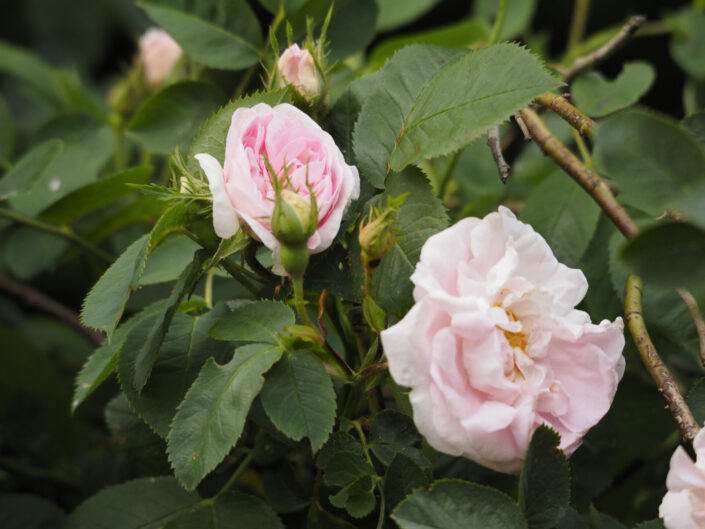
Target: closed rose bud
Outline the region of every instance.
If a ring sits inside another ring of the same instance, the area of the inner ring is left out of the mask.
[[[406,193],[394,199],[388,198],[386,207],[384,209],[378,208],[374,208],[371,212],[367,222],[362,223],[360,229],[358,238],[361,249],[361,257],[364,267],[370,266],[374,267],[379,261],[393,250],[396,242],[395,215],[407,195]]]
[[[310,52],[306,49],[301,50],[297,44],[293,44],[283,52],[278,61],[278,67],[281,79],[281,86],[288,84],[294,85],[300,93],[308,99],[310,99],[320,94],[320,90],[319,82],[314,61]]]
[[[272,214],[272,232],[283,244],[296,244],[305,243],[315,230],[317,223],[317,214],[313,212],[309,201],[300,195],[287,189],[283,189],[280,194],[280,199],[278,199]]]
[[[175,65],[181,57],[183,52],[181,48],[171,37],[166,31],[158,28],[149,28],[142,36],[139,40],[139,46],[140,58],[143,65],[145,78],[150,89],[155,90],[159,89],[167,79],[171,73]]]

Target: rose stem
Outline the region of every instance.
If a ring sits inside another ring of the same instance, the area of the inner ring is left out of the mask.
[[[688,308],[697,330],[699,340],[701,361],[705,364],[705,322],[699,308],[697,301],[689,291],[681,288],[676,290]]]
[[[673,376],[660,358],[648,335],[642,313],[641,303],[642,289],[641,278],[631,274],[627,280],[625,299],[625,316],[634,341],[644,364],[665,400],[685,440],[691,441],[700,429],[678,388]],[[529,131],[541,149],[548,155],[588,192],[622,233],[629,239],[639,233],[639,228],[616,199],[607,183],[595,173],[583,165],[576,156],[561,143],[543,123],[535,112],[528,107],[520,111]]]
[[[551,92],[547,92],[536,98],[536,101],[545,107],[549,108],[555,112],[577,130],[581,136],[586,135],[592,137],[596,127],[596,122],[584,114],[566,100],[563,96]]]
[[[590,0],[575,0],[574,8],[571,23],[568,40],[568,50],[569,52],[575,48],[582,40],[584,35],[590,6]]]

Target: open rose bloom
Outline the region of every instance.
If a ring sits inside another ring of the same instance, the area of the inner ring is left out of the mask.
[[[516,473],[520,470],[533,430],[545,423],[561,435],[560,448],[569,455],[580,445],[583,435],[607,413],[624,370],[622,319],[592,324],[587,313],[574,309],[587,292],[587,282],[582,272],[559,263],[543,238],[504,207],[482,219],[468,218],[427,239],[413,277],[415,305],[399,323],[382,332],[382,341],[392,377],[398,384],[411,388],[410,396],[416,426],[434,448],[449,455],[462,455],[499,472]]]
[[[318,227],[306,244],[312,253],[321,252],[330,246],[338,232],[343,214],[349,203],[359,195],[360,182],[357,169],[346,164],[343,156],[331,136],[307,115],[290,104],[281,104],[274,107],[261,103],[249,108],[239,108],[234,112],[227,138],[223,165],[210,154],[203,153],[195,155],[209,181],[209,185],[213,198],[213,216],[215,233],[221,238],[231,238],[238,230],[242,221],[251,233],[273,251],[275,264],[273,272],[284,275],[279,258],[281,244],[272,233],[271,217],[275,202],[275,192],[272,178],[276,177],[286,189],[309,201],[307,182],[315,195],[318,214]],[[269,161],[275,174],[270,176],[265,160]]]
[[[181,48],[172,38],[167,32],[159,28],[150,28],[140,37],[139,42],[140,58],[143,64],[145,77],[148,85],[151,89],[156,90],[164,83],[171,73],[175,65],[181,57],[183,52]]]
[[[668,491],[664,497],[659,509],[659,513],[667,529],[702,529],[705,525],[705,430],[700,430],[693,443],[693,447],[696,454],[696,461],[694,462],[683,448],[679,446],[672,456],[666,484]]]

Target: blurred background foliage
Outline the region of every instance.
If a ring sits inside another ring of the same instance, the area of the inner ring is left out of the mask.
[[[169,474],[162,441],[131,413],[112,378],[72,415],[71,404],[75,376],[94,346],[89,337],[38,309],[6,284],[0,294],[0,527],[56,527],[64,514],[103,487],[139,476]],[[33,218],[53,218],[47,208],[69,192],[114,172],[125,163],[114,158],[116,143],[107,102],[109,92],[130,68],[136,51],[136,39],[151,24],[145,13],[130,0],[3,0],[0,9],[0,167],[3,173],[34,145],[59,138],[63,147],[58,154],[46,153],[51,167],[43,191],[9,199],[12,209]],[[511,184],[503,187],[484,140],[465,148],[451,168],[446,158],[433,159],[424,169],[455,220],[468,215],[483,216],[501,201],[522,210],[520,217],[543,233],[567,220],[543,216],[544,203],[531,198],[531,191],[541,185],[543,198],[576,192],[574,205],[593,224],[594,236],[576,244],[569,240],[554,250],[563,263],[582,267],[592,286],[583,304],[595,320],[619,316],[625,275],[616,258],[619,237],[588,196],[583,194],[533,145],[512,144],[507,154],[513,167]],[[668,459],[679,439],[672,421],[630,346],[627,350],[629,368],[612,409],[571,460],[574,505],[586,505],[593,500],[598,509],[629,524],[654,517],[663,492]],[[705,81],[696,79],[697,57],[687,73],[671,48],[672,30],[680,26],[670,16],[691,2],[670,0],[593,0],[585,34],[590,36],[621,25],[631,13],[647,15],[652,33],[637,38],[595,69],[613,80],[628,61],[647,61],[656,73],[640,103],[679,120],[705,105]],[[332,77],[332,94],[336,96],[335,79],[341,80],[337,96],[358,71],[370,71],[383,64],[386,52],[399,37],[466,22],[466,26],[440,37],[445,44],[465,45],[493,19],[494,1],[425,1],[379,0],[375,27],[340,28],[334,54],[347,60]],[[104,261],[76,250],[66,239],[0,218],[0,274],[78,312],[84,296],[106,267]],[[155,199],[132,193],[103,206],[99,204],[69,222],[73,229],[111,255],[119,255],[136,237],[147,231],[164,207]],[[646,290],[646,313],[651,315],[653,338],[685,387],[704,374],[697,357],[697,336],[686,309],[674,294]],[[566,48],[573,3],[565,0],[510,0],[510,12],[502,38],[521,41],[551,62],[560,59]],[[159,248],[127,310],[134,311],[168,294],[173,279],[193,252],[192,242],[181,236]],[[502,480],[466,461],[439,460],[445,476]],[[242,72],[208,70],[205,75],[226,94],[231,94],[242,78]],[[545,121],[566,143],[571,143],[571,128],[550,114]],[[152,164],[156,180],[163,179],[166,163],[163,156],[141,161],[133,151],[131,161]],[[233,282],[221,279],[216,282],[216,301],[237,295]],[[258,2],[249,2],[264,30],[272,15]],[[41,83],[46,68],[40,60],[56,69]],[[144,181],[150,171],[133,175],[135,181]],[[51,179],[59,176],[62,187],[53,189]],[[447,174],[446,181],[433,181],[433,175]],[[364,49],[344,48],[350,41]]]

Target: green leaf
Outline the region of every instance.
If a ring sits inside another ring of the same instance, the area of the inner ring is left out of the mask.
[[[278,10],[280,5],[284,6],[285,13],[290,14],[296,12],[308,2],[308,0],[259,0],[259,3],[272,13],[276,14]]]
[[[687,403],[699,425],[705,423],[705,379],[701,379],[697,381],[689,391],[687,395]]]
[[[697,79],[705,79],[705,55],[701,52],[705,47],[705,13],[699,10],[689,9],[684,9],[668,20],[673,27],[673,31],[670,46],[670,51],[673,58],[688,74]]]
[[[508,497],[496,490],[475,484],[458,480],[440,480],[433,483],[429,491],[418,491],[411,494],[394,510],[392,517],[402,529],[464,529],[476,527],[486,529],[526,529],[527,525],[518,506]]]
[[[312,505],[308,512],[306,529],[355,529],[357,527],[344,520],[336,517],[314,505]]]
[[[191,263],[194,254],[201,246],[185,235],[176,234],[171,236],[153,250],[146,263],[145,269],[139,281],[139,285],[148,285],[167,282],[176,280],[184,269]]]
[[[353,147],[358,167],[362,177],[378,188],[384,187],[385,179],[389,171],[389,159],[396,147],[397,139],[403,131],[412,108],[427,81],[431,78],[442,68],[467,52],[458,49],[421,45],[414,45],[399,51],[385,66],[376,79],[377,90],[363,103],[353,135]]]
[[[641,523],[636,526],[635,529],[666,529],[662,520],[658,519],[657,519]]]
[[[344,59],[365,48],[374,39],[378,8],[375,0],[342,0],[336,3],[336,8],[331,18],[327,33],[327,38],[330,42],[330,53],[327,60],[331,63]]]
[[[519,483],[519,505],[524,513],[530,529],[551,529],[565,516],[570,500],[570,468],[565,456],[558,448],[560,441],[560,437],[554,430],[542,425],[533,434],[524,462]]]
[[[65,517],[65,513],[53,503],[42,497],[28,494],[0,494],[0,526],[4,529],[59,529]]]
[[[103,342],[87,360],[76,378],[75,387],[72,403],[72,412],[111,374],[116,370],[118,354],[129,333],[142,318],[147,315],[147,311],[143,311],[140,315],[134,317],[120,326],[110,339]]]
[[[577,264],[585,252],[596,229],[601,210],[591,196],[587,193],[562,170],[556,170],[532,191],[518,217],[530,225],[545,238],[558,260],[572,266]]]
[[[284,529],[282,522],[267,504],[259,498],[238,492],[233,492],[217,496],[213,502],[205,502],[196,509],[168,523],[163,529],[200,529],[241,528]]]
[[[14,119],[9,106],[4,97],[0,96],[0,164],[8,163],[11,159],[15,148],[15,130]]]
[[[47,103],[56,108],[61,107],[64,102],[64,98],[52,68],[29,51],[4,41],[0,41],[0,71],[13,75],[26,82],[37,95]]]
[[[259,60],[259,47],[261,43],[261,30],[258,19],[245,0],[230,0],[224,3],[217,0],[143,0],[141,4],[151,18],[171,35],[194,60],[213,68],[237,70],[253,65]]]
[[[121,317],[130,294],[136,287],[144,265],[144,256],[146,252],[149,235],[144,235],[131,244],[106,271],[92,288],[85,299],[81,312],[81,319],[84,325],[106,332],[110,338]]]
[[[215,324],[211,331],[211,336],[220,340],[252,342],[261,342],[275,345],[279,343],[279,335],[285,327],[292,326],[295,322],[294,312],[287,306],[281,302],[262,300],[263,301],[248,302],[244,303],[225,316]]]
[[[488,38],[489,31],[486,25],[474,19],[469,19],[461,22],[416,33],[406,35],[385,40],[375,47],[370,56],[367,67],[368,72],[382,67],[389,58],[393,56],[396,51],[413,44],[422,44],[463,48],[468,48]]]
[[[547,72],[537,57],[525,49],[515,44],[497,44],[486,48],[470,52],[438,72],[424,87],[407,114],[389,161],[392,170],[398,171],[412,163],[452,152],[469,143],[476,137],[507,119],[537,96],[563,84]]]
[[[187,163],[187,167],[194,172],[198,172],[200,166],[193,156],[200,153],[207,153],[212,155],[222,164],[224,160],[227,133],[231,124],[233,114],[236,109],[251,107],[259,103],[265,103],[272,106],[282,103],[290,103],[291,99],[288,87],[270,92],[256,93],[229,103],[212,116],[202,127],[190,148]]]
[[[369,446],[375,456],[385,465],[389,465],[398,452],[402,452],[416,461],[416,463],[425,466],[430,466],[414,447],[421,442],[421,438],[411,418],[394,410],[384,410],[376,414],[372,422],[368,439]]]
[[[6,239],[2,252],[5,266],[10,273],[19,279],[28,280],[35,278],[42,271],[56,267],[61,257],[71,245],[68,240],[55,234],[38,230],[24,225],[14,226]]]
[[[558,523],[556,526],[556,529],[589,529],[588,525],[586,521],[576,510],[569,506],[564,516]]]
[[[147,99],[141,106],[130,122],[127,129],[131,136],[151,151],[164,154],[171,152],[177,147],[182,151],[186,150],[204,122],[217,110],[226,98],[220,89],[209,83],[198,81],[184,81],[169,86]]]
[[[428,477],[422,468],[411,458],[402,452],[398,452],[394,456],[389,464],[384,479],[384,494],[388,510],[391,511],[410,493],[416,489],[428,487],[429,481]]]
[[[406,24],[416,19],[431,9],[434,5],[438,4],[440,0],[378,0],[379,9],[379,13],[377,21],[377,31],[386,31]]]
[[[505,17],[499,36],[500,41],[510,40],[522,35],[529,27],[532,21],[537,5],[537,0],[513,0],[511,6],[508,6]],[[499,0],[479,0],[473,4],[473,14],[490,25],[494,23],[496,17],[499,4]]]
[[[310,439],[312,451],[315,453],[327,440],[334,426],[336,415],[336,397],[330,377],[317,357],[307,351],[298,350],[292,353],[285,354],[282,358],[267,374],[261,396],[262,403],[267,414],[275,426],[288,437],[297,441],[305,436]]]
[[[62,224],[72,224],[82,216],[102,208],[134,193],[133,189],[125,184],[144,184],[152,174],[152,167],[144,166],[128,169],[82,187],[74,191],[53,204],[40,215],[41,220]]]
[[[63,142],[63,148],[41,175],[28,193],[10,199],[10,205],[25,215],[34,216],[71,192],[97,179],[101,170],[114,153],[114,133],[107,124],[85,115],[70,115],[55,118],[41,128],[37,135],[37,142],[55,138]]]
[[[166,303],[164,312],[157,320],[150,331],[134,362],[134,386],[140,394],[148,380],[159,354],[168,329],[180,303],[194,289],[204,272],[204,264],[208,257],[208,253],[204,250],[196,252],[190,265],[180,275]]]
[[[336,486],[344,487],[352,484],[364,477],[375,475],[374,469],[364,457],[361,451],[356,444],[354,448],[346,450],[337,450],[331,449],[329,458],[324,468],[324,480],[326,484]]]
[[[52,139],[39,144],[24,154],[22,158],[13,165],[11,169],[7,171],[0,181],[0,200],[5,200],[9,198],[29,192],[42,177],[46,172],[63,148],[63,144],[60,140]]]
[[[571,98],[576,106],[584,113],[592,117],[602,117],[635,104],[651,87],[655,78],[654,68],[647,62],[632,62],[624,64],[622,71],[614,81],[607,80],[598,72],[590,71],[577,78],[571,85]]]
[[[705,180],[705,154],[692,137],[676,124],[660,116],[638,110],[630,110],[608,118],[601,123],[596,132],[596,150],[595,157],[604,173],[612,179],[618,188],[620,202],[642,210],[653,217],[661,215],[667,207],[666,200],[689,188],[697,182]]]
[[[204,365],[174,417],[168,437],[168,455],[176,476],[188,490],[193,490],[204,477],[224,458],[240,437],[251,404],[265,382],[262,376],[283,355],[280,347],[263,344],[253,344],[237,349],[233,358],[228,364],[220,366],[210,358]]]
[[[141,478],[118,485],[107,487],[85,501],[74,510],[67,519],[62,529],[95,529],[99,527],[113,527],[123,529],[158,529],[171,520],[190,511],[201,501],[197,494],[184,491],[175,479],[166,476],[158,478]]]
[[[700,111],[690,115],[681,122],[681,126],[697,141],[701,148],[705,149],[705,110]]]
[[[105,408],[105,421],[111,432],[113,441],[118,449],[127,454],[129,458],[135,460],[148,468],[155,474],[169,474],[170,470],[165,452],[166,446],[164,440],[154,433],[142,419],[132,409],[124,394],[121,393],[109,401]]]
[[[413,304],[413,285],[408,279],[413,272],[420,255],[421,249],[427,238],[448,226],[448,218],[443,204],[433,193],[430,186],[422,174],[417,172],[408,174],[393,174],[389,181],[386,192],[381,196],[381,200],[386,201],[386,196],[396,197],[406,192],[410,193],[397,214],[398,226],[398,240],[392,252],[383,258],[373,284],[375,300],[384,311],[398,318],[402,317]]]
[[[131,406],[146,423],[160,436],[166,438],[169,432],[169,427],[177,409],[206,360],[214,356],[218,362],[230,360],[228,353],[230,349],[227,344],[210,339],[208,333],[214,322],[218,320],[228,309],[222,304],[201,316],[193,317],[177,312],[172,320],[161,348],[151,376],[145,387],[138,393],[132,384],[135,362],[150,332],[163,318],[165,303],[161,301],[157,307],[132,329],[119,352],[118,371],[121,387]]]
[[[692,288],[698,291],[703,288],[705,277],[702,264],[705,260],[705,231],[690,225],[681,223],[670,223],[649,228],[627,242],[622,251],[622,257],[626,264],[647,282],[663,288]]]

